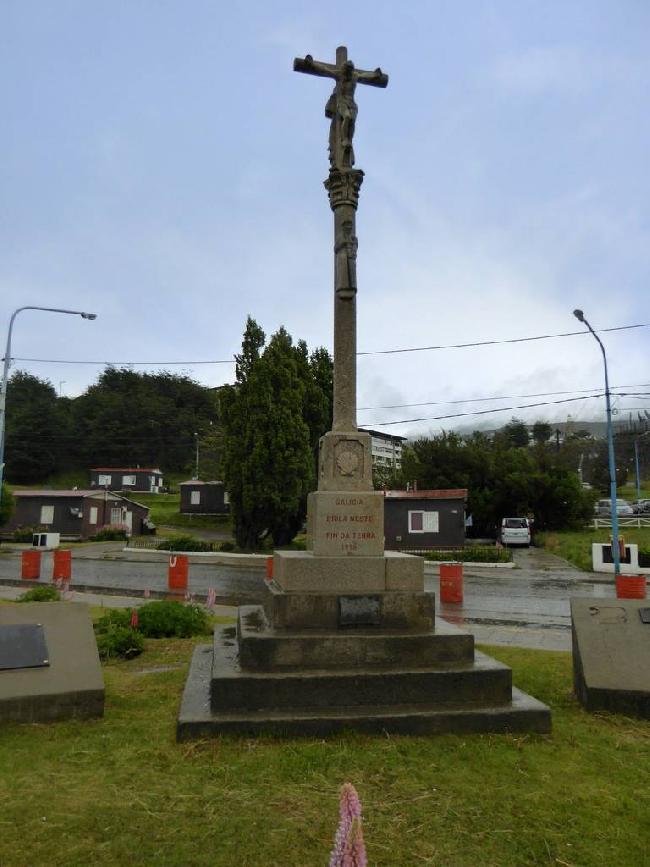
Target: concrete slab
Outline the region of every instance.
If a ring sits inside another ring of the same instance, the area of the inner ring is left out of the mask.
[[[324,593],[362,593],[383,592],[386,588],[386,569],[384,556],[317,556],[310,551],[276,551],[274,555],[274,579],[280,588],[291,593],[317,592]]]
[[[580,702],[589,710],[608,710],[650,719],[650,624],[642,621],[639,611],[650,608],[648,600],[606,600],[595,598],[571,598],[574,682],[575,692]]]
[[[545,734],[552,730],[549,707],[513,687],[511,699],[499,706],[457,705],[432,706],[424,704],[395,706],[385,705],[329,708],[250,711],[213,711],[210,706],[210,680],[213,652],[212,645],[199,645],[195,649],[177,723],[177,741],[185,741],[191,739],[213,737],[221,734],[323,737],[349,730],[367,733],[416,735],[523,732]]]
[[[267,584],[264,600],[264,605],[268,620],[277,628],[290,629],[328,629],[335,630],[339,628],[340,606],[340,595],[335,593],[285,593],[274,581]],[[380,626],[384,628],[405,629],[431,629],[435,621],[435,596],[431,593],[410,591],[381,593]]]
[[[35,722],[65,719],[72,717],[81,718],[102,717],[104,707],[104,682],[91,620],[87,605],[82,603],[24,603],[26,604],[0,606],[0,625],[39,623],[43,626],[49,663],[46,667],[28,669],[0,671],[0,721]]]
[[[425,668],[440,664],[471,663],[474,652],[474,641],[472,636],[439,619],[435,633],[430,629],[415,631],[368,628],[341,629],[337,631],[312,629],[294,630],[276,629],[268,623],[261,606],[243,606],[239,611],[238,631],[240,662],[246,668],[260,670],[300,670],[335,668],[366,668],[393,665],[415,668]]]

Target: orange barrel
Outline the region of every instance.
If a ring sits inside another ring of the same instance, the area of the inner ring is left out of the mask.
[[[266,580],[270,582],[273,578],[273,557],[266,557]]]
[[[646,599],[646,579],[645,575],[616,575],[616,597],[619,599]]]
[[[59,580],[70,581],[71,577],[71,567],[72,551],[69,549],[55,549],[53,553],[53,565],[52,580],[55,582]]]
[[[463,603],[463,563],[440,563],[440,600],[444,603]]]
[[[37,550],[22,551],[22,557],[21,580],[38,580],[40,577],[41,561],[41,552]]]
[[[188,585],[189,563],[187,555],[170,555],[168,571],[168,590],[186,590]]]

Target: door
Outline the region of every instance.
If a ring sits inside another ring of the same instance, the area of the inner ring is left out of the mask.
[[[126,510],[124,517],[124,522],[127,534],[130,535],[132,534],[133,520],[133,511]]]

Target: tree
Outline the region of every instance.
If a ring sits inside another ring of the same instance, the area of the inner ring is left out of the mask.
[[[292,539],[304,520],[307,494],[314,484],[313,446],[323,431],[327,415],[327,403],[313,373],[304,342],[294,346],[284,327],[274,334],[264,351],[265,334],[252,318],[248,317],[240,355],[236,356],[236,384],[223,388],[220,401],[224,436],[224,476],[229,493],[237,543],[244,549],[256,548],[268,533],[276,545],[286,544]],[[319,355],[319,366],[324,362]]]
[[[217,418],[217,399],[213,392],[188,377],[164,372],[151,374],[109,367],[100,376],[97,382],[73,402],[72,411],[79,455],[84,466],[160,466],[166,471],[181,471],[190,473],[194,465],[195,443],[194,432],[204,433]]]
[[[543,445],[547,443],[551,436],[553,431],[552,427],[548,422],[538,421],[533,424],[532,431],[532,435],[534,442],[538,445]]]
[[[12,516],[14,508],[14,498],[12,493],[7,484],[3,481],[0,499],[0,527],[5,525]]]
[[[527,427],[523,421],[513,417],[509,423],[504,426],[502,433],[509,445],[516,447],[526,447],[529,443],[529,435]]]
[[[491,440],[476,431],[471,437],[464,439],[458,435],[445,433],[435,438],[422,438],[404,449],[402,463],[403,480],[417,480],[419,488],[468,488],[467,512],[471,514],[476,535],[493,535],[502,517],[534,514],[537,529],[557,529],[580,526],[591,516],[594,495],[581,487],[574,468],[567,468],[560,463],[553,464],[547,454],[515,445],[504,436]]]
[[[51,383],[22,371],[15,371],[8,383],[6,408],[5,471],[7,479],[14,483],[29,484],[42,481],[56,470],[62,452],[66,446],[67,419],[58,403],[56,391]]]

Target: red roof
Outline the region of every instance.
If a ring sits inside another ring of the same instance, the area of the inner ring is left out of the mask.
[[[162,475],[162,471],[157,468],[147,468],[139,467],[135,468],[115,467],[100,467],[96,468],[91,468],[91,472],[123,472],[136,473],[140,472],[155,473]]]
[[[388,490],[384,492],[385,498],[396,499],[467,499],[468,489],[437,489],[435,490],[410,490],[406,491],[394,490]]]

